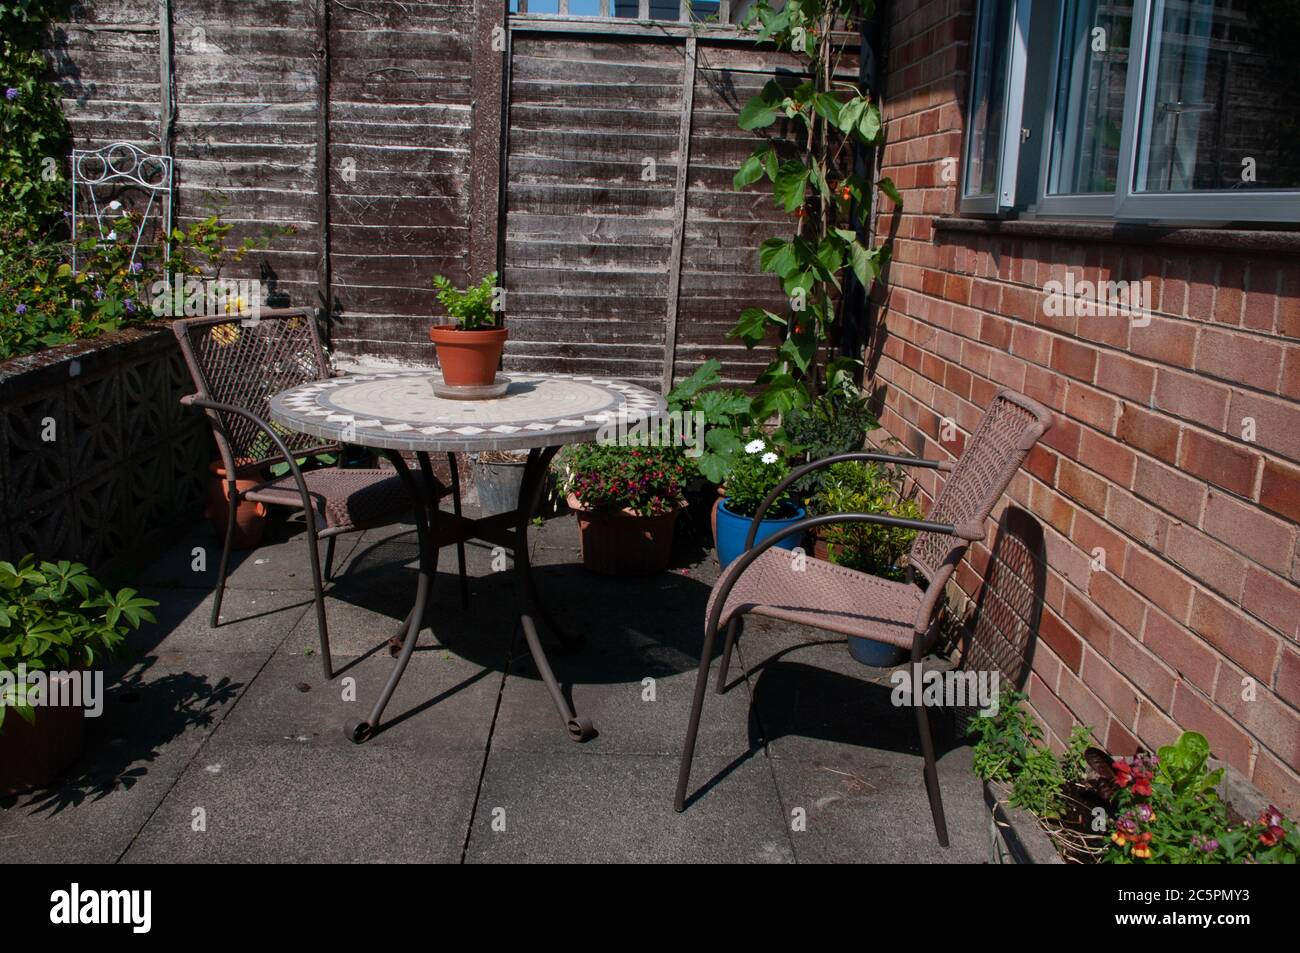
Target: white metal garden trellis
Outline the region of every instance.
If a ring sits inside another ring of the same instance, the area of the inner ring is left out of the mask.
[[[148,200],[134,238],[130,260],[134,264],[144,231],[156,202],[162,223],[164,260],[169,256],[172,225],[172,196],[173,160],[170,156],[149,154],[128,142],[117,142],[98,149],[74,149],[71,156],[72,176],[72,243],[73,269],[77,269],[77,248],[80,237],[79,194],[84,187],[88,195],[98,235],[102,240],[110,233],[120,205],[114,197],[124,190],[142,190],[147,194]],[[109,221],[109,231],[105,229],[105,215]]]

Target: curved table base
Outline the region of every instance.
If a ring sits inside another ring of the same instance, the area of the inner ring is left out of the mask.
[[[419,552],[419,571],[415,601],[401,627],[389,640],[389,652],[396,657],[395,664],[366,721],[348,722],[343,731],[355,743],[364,743],[380,729],[382,716],[413,654],[423,624],[441,545],[476,538],[512,545],[519,627],[535,664],[571,740],[586,741],[597,733],[589,718],[577,715],[563,694],[538,635],[537,620],[541,621],[567,652],[576,651],[584,642],[563,632],[543,606],[532,571],[528,548],[528,524],[539,506],[550,462],[557,448],[542,448],[530,450],[515,513],[481,520],[467,520],[457,511],[446,533],[440,524],[447,518],[439,509],[432,470],[427,453],[417,453],[422,480],[416,481],[400,452],[384,451],[413,499]],[[506,518],[513,516],[513,538],[502,534]],[[452,464],[453,480],[457,479],[454,458]]]

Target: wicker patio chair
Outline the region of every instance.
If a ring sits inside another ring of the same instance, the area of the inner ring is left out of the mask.
[[[1029,398],[1005,389],[998,392],[955,464],[870,452],[841,453],[795,469],[760,505],[743,554],[727,567],[714,586],[707,606],[704,640],[675,797],[675,810],[683,811],[715,638],[721,625],[728,627],[715,691],[724,692],[728,666],[742,615],[754,613],[854,636],[860,636],[911,650],[911,662],[918,666],[938,635],[937,611],[944,587],[972,541],[985,539],[985,521],[1033,445],[1052,424],[1051,412]],[[843,461],[877,462],[935,469],[949,474],[924,521],[869,513],[834,513],[803,519],[754,545],[758,519],[786,488],[810,472]],[[849,522],[872,523],[918,530],[909,554],[907,582],[887,580],[772,546],[782,539],[817,526]],[[948,841],[927,710],[922,704],[914,706],[924,759],[924,775],[938,840],[946,848]],[[914,584],[916,572],[928,578],[924,592]]]
[[[245,322],[237,317],[207,317],[176,320],[172,326],[197,390],[181,402],[206,412],[226,472],[229,520],[221,557],[210,625],[217,628],[227,577],[236,506],[240,499],[302,510],[305,524],[322,661],[326,678],[334,677],[324,602],[324,582],[332,580],[335,543],[339,535],[396,522],[412,504],[400,477],[391,469],[342,468],[342,448],[267,422],[269,398],[288,388],[331,375],[312,312],[305,309],[263,311],[258,320]],[[240,492],[234,480],[278,462],[288,463],[289,472]],[[302,471],[294,458],[329,452],[339,453],[339,466]],[[457,514],[460,509],[459,484],[454,456],[449,454],[450,487],[437,486],[438,498],[452,494]],[[462,604],[467,597],[464,545],[457,543]],[[327,543],[323,573],[316,544],[323,539]]]

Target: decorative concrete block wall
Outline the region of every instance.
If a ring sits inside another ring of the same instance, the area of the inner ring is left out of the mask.
[[[170,330],[135,328],[0,363],[0,554],[13,560],[30,551],[45,559],[75,558],[97,571],[149,560],[159,547],[198,517],[206,465],[215,452],[205,419],[179,405],[179,397],[194,390]]]

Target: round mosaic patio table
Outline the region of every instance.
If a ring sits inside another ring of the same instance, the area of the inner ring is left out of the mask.
[[[270,415],[275,424],[329,441],[381,449],[392,463],[414,501],[420,562],[415,602],[393,641],[397,661],[367,721],[348,724],[344,731],[358,744],[372,737],[413,652],[422,624],[441,546],[478,538],[513,550],[519,624],[533,658],[572,741],[583,741],[596,733],[589,719],[575,713],[560,688],[538,635],[537,620],[543,621],[562,645],[573,650],[579,643],[557,627],[541,603],[528,558],[527,529],[541,498],[550,461],[562,445],[595,440],[604,427],[630,427],[665,410],[664,398],[644,388],[611,378],[576,375],[511,373],[505,395],[485,400],[460,400],[437,396],[433,387],[438,372],[430,370],[363,370],[357,373],[306,383],[277,394],[270,402]],[[447,514],[438,507],[438,487],[429,459],[429,453],[481,452],[491,450],[528,450],[518,504],[513,512],[472,520],[460,514],[456,462],[449,460],[456,511]],[[412,473],[402,453],[415,454],[422,479]]]

